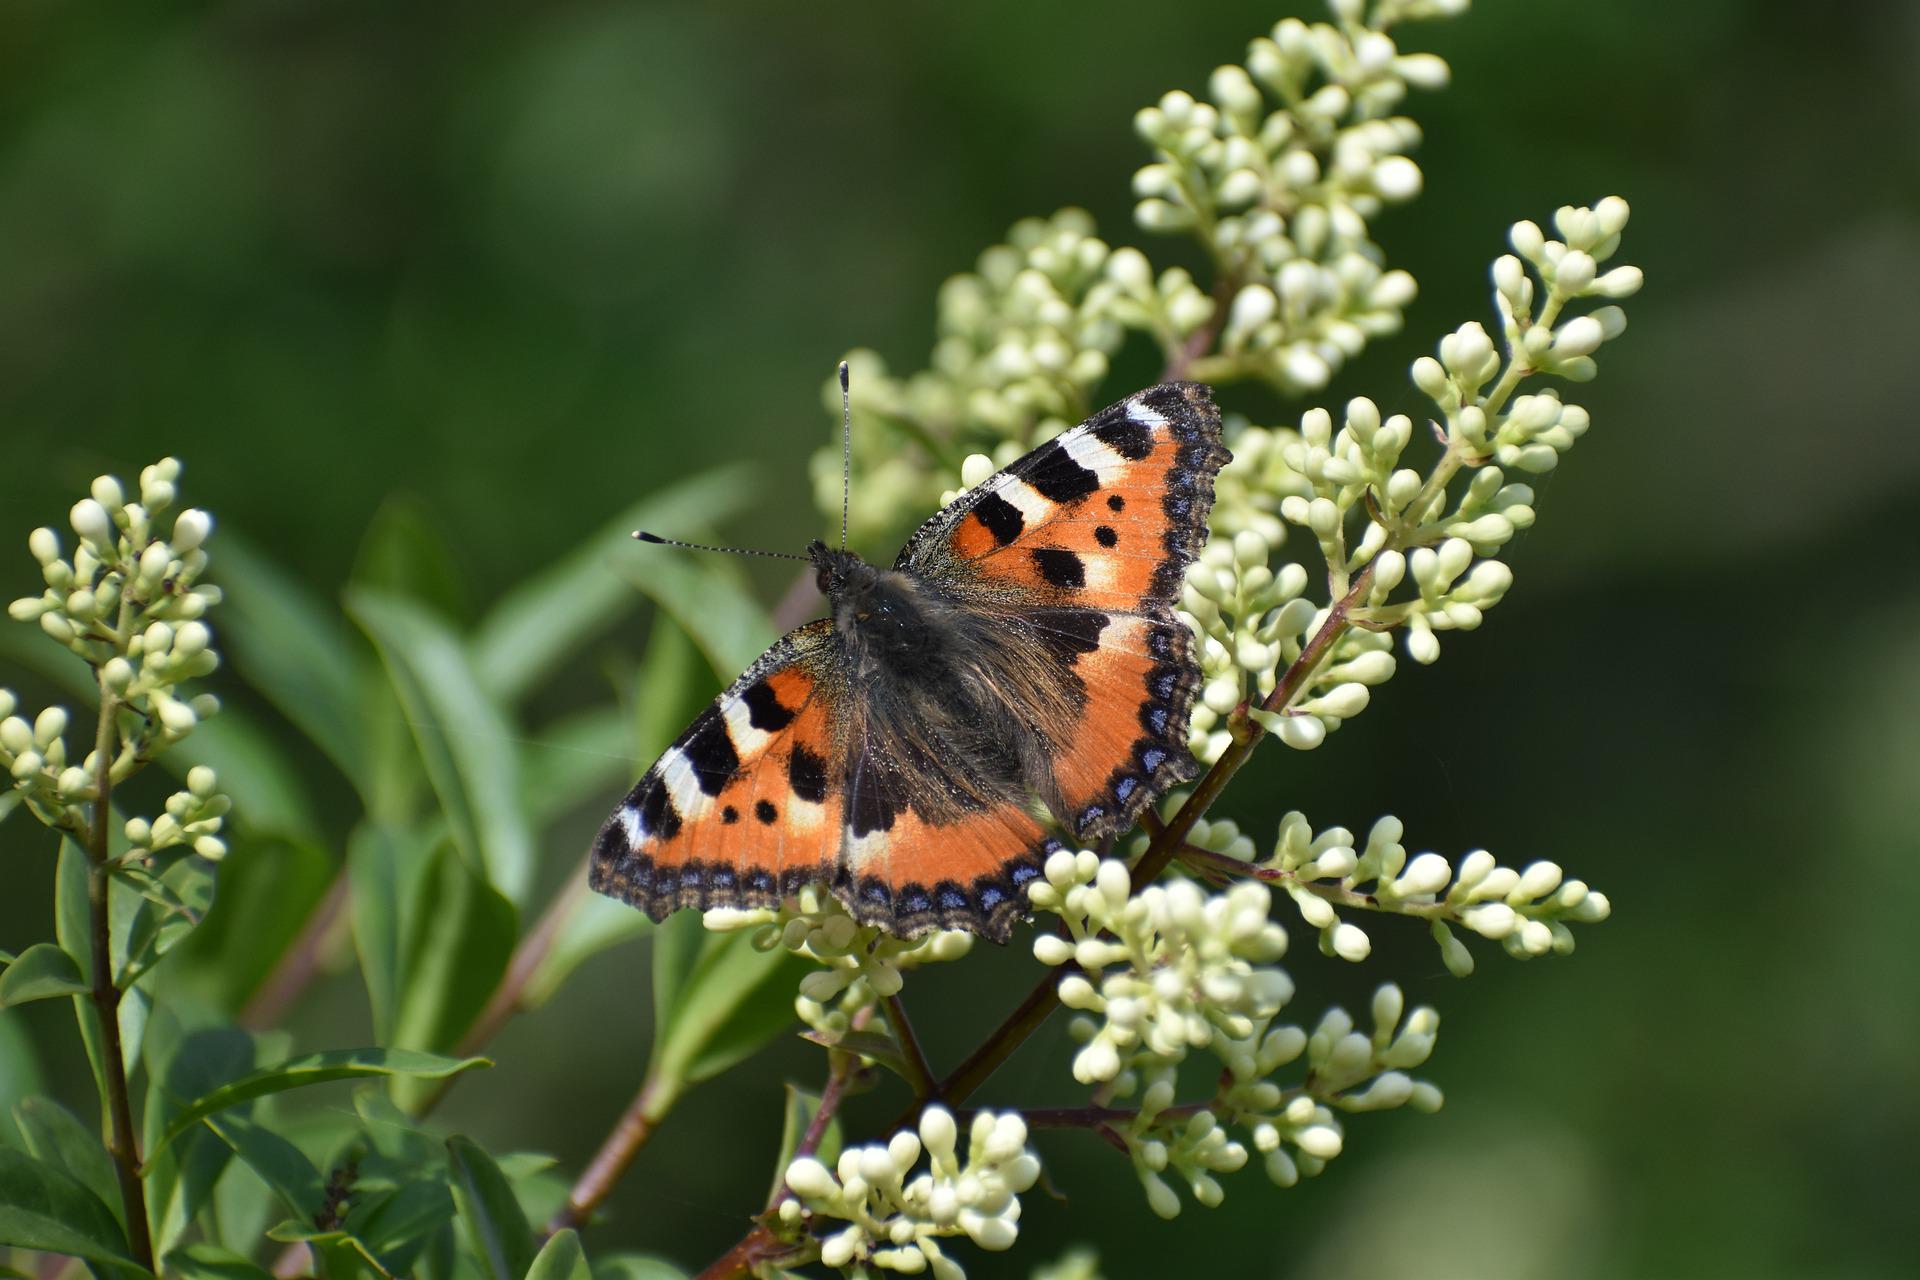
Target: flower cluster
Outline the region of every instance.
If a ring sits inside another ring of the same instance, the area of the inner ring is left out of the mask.
[[[1096,236],[1091,215],[1070,207],[1047,219],[1025,218],[1010,230],[1007,241],[982,252],[973,272],[951,277],[938,297],[935,344],[928,368],[904,378],[892,377],[878,354],[866,350],[849,352],[855,463],[861,470],[856,539],[892,530],[930,505],[965,453],[978,450],[1003,465],[1087,415],[1092,391],[1103,379],[1125,333],[1112,305],[1117,287],[1107,277],[1110,247]],[[817,498],[824,509],[840,510],[842,474],[838,447],[816,453],[812,466]],[[827,393],[836,414],[841,406],[837,380]]]
[[[964,1163],[958,1152],[959,1129],[952,1114],[941,1106],[929,1106],[922,1114],[917,1133],[902,1130],[887,1142],[843,1150],[834,1168],[809,1155],[795,1160],[786,1168],[785,1182],[796,1198],[782,1202],[778,1215],[789,1227],[809,1223],[818,1234],[825,1229],[818,1219],[843,1220],[847,1225],[823,1234],[819,1247],[820,1262],[836,1267],[862,1262],[909,1275],[929,1271],[940,1280],[961,1280],[965,1271],[942,1250],[939,1239],[965,1235],[981,1248],[998,1251],[1009,1248],[1016,1238],[1020,1213],[1018,1195],[1032,1187],[1040,1172],[1039,1160],[1026,1149],[1027,1127],[1018,1115],[981,1112],[972,1118]],[[924,1152],[929,1167],[913,1173]]]
[[[1210,254],[1228,300],[1217,351],[1192,362],[1192,375],[1208,381],[1259,377],[1288,392],[1318,389],[1372,337],[1397,331],[1416,284],[1407,272],[1385,269],[1367,224],[1384,206],[1412,200],[1423,186],[1420,168],[1407,156],[1422,137],[1413,120],[1392,114],[1410,88],[1442,88],[1450,78],[1447,63],[1433,54],[1401,53],[1388,28],[1410,17],[1448,16],[1465,8],[1464,2],[1377,6],[1369,19],[1362,4],[1335,0],[1332,24],[1286,19],[1250,44],[1245,66],[1220,66],[1210,78],[1207,102],[1177,90],[1136,114],[1135,127],[1156,157],[1134,175],[1135,219],[1145,230],[1193,234]],[[1176,327],[1153,326],[1168,353],[1178,351],[1186,336]]]
[[[1133,893],[1125,864],[1085,852],[1055,854],[1029,892],[1036,907],[1058,915],[1066,933],[1043,934],[1033,943],[1036,956],[1049,965],[1073,967],[1058,983],[1062,1003],[1080,1012],[1070,1030],[1083,1045],[1073,1062],[1074,1075],[1103,1101],[1139,1095],[1137,1111],[1100,1113],[1102,1123],[1125,1144],[1153,1211],[1172,1218],[1182,1203],[1165,1176],[1170,1172],[1186,1183],[1197,1202],[1213,1207],[1225,1194],[1216,1176],[1245,1166],[1250,1141],[1275,1183],[1290,1185],[1303,1173],[1316,1173],[1342,1149],[1343,1133],[1334,1113],[1412,1106],[1431,1111],[1440,1105],[1439,1091],[1404,1074],[1430,1054],[1438,1019],[1425,1008],[1401,1022],[1402,997],[1391,985],[1375,994],[1373,1035],[1359,1035],[1343,1010],[1330,1010],[1313,1032],[1275,1021],[1294,993],[1291,977],[1276,963],[1285,953],[1286,933],[1268,917],[1272,896],[1264,882],[1243,878],[1212,897],[1187,879],[1155,883]],[[1221,1063],[1216,1094],[1203,1103],[1175,1105],[1179,1064],[1194,1050],[1208,1052]],[[1305,1057],[1304,1081],[1288,1088],[1270,1077]],[[1217,844],[1237,848],[1244,840],[1227,822],[1206,834]]]
[[[829,1043],[836,1042],[853,1026],[855,1014],[902,990],[903,972],[926,964],[958,959],[970,950],[974,935],[951,929],[904,940],[875,926],[861,924],[821,885],[809,885],[776,909],[714,909],[704,913],[703,926],[714,931],[756,930],[752,944],[761,951],[782,947],[821,965],[802,980],[795,1007],[799,1018]]]
[[[1356,962],[1367,958],[1372,944],[1365,930],[1340,916],[1340,907],[1426,919],[1449,971],[1464,978],[1474,970],[1472,954],[1454,931],[1456,927],[1500,943],[1516,959],[1571,952],[1576,944],[1570,925],[1600,923],[1612,914],[1608,896],[1577,879],[1567,879],[1560,865],[1543,859],[1518,869],[1502,865],[1486,850],[1473,850],[1455,864],[1440,854],[1425,851],[1409,859],[1402,822],[1389,814],[1376,821],[1361,844],[1348,828],[1334,826],[1316,834],[1302,813],[1292,812],[1283,817],[1271,854],[1238,867],[1228,859],[1250,859],[1251,841],[1243,837],[1196,846],[1196,870],[1231,877],[1252,874],[1280,885],[1308,925],[1319,931],[1322,952]]]
[[[209,561],[204,543],[212,527],[209,515],[193,507],[179,512],[163,537],[160,518],[175,501],[180,463],[170,457],[143,469],[135,498],[115,476],[99,476],[69,516],[77,541],[69,557],[55,529],[36,528],[27,541],[47,586],[42,594],[13,600],[8,609],[12,619],[38,623],[44,633],[94,666],[113,729],[105,761],[94,748],[75,758],[63,740],[70,720],[64,707],[47,707],[30,721],[18,714],[15,695],[0,689],[0,761],[22,801],[48,825],[79,833],[87,822],[87,807],[98,798],[102,771],[109,786],[124,780],[219,709],[214,694],[184,695],[183,682],[212,673],[219,661],[202,615],[220,600],[220,588],[200,582]],[[127,840],[142,857],[178,845],[215,860],[226,852],[218,832],[228,805],[210,768],[192,769],[186,788],[171,796],[159,818],[131,818],[124,827]]]

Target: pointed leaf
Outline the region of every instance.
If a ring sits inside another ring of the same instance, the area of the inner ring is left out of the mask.
[[[483,685],[504,702],[513,703],[550,674],[581,645],[633,606],[632,594],[617,568],[634,552],[630,533],[637,528],[684,530],[709,527],[747,506],[754,494],[746,467],[729,467],[697,475],[641,500],[551,569],[524,582],[506,594],[474,631],[472,646],[474,666]]]
[[[161,1149],[204,1118],[249,1099],[294,1089],[349,1078],[402,1075],[441,1079],[472,1068],[492,1065],[488,1058],[457,1059],[413,1050],[374,1048],[327,1051],[300,1056],[257,1071],[207,1093],[182,1109],[155,1146]]]
[[[649,1255],[634,1253],[623,1253],[603,1257],[594,1263],[592,1270],[594,1280],[687,1280],[687,1273],[671,1262]]]
[[[411,600],[358,588],[348,595],[349,609],[375,643],[412,728],[425,770],[446,814],[455,841],[498,890],[517,905],[524,900],[532,874],[535,842],[519,803],[521,791],[515,733],[504,712],[482,688],[458,638],[445,622]]]
[[[0,1244],[70,1255],[132,1269],[146,1275],[131,1259],[121,1227],[112,1212],[92,1191],[66,1171],[9,1148],[0,1148]]]
[[[110,1208],[118,1204],[118,1184],[111,1157],[103,1146],[99,1137],[63,1106],[50,1098],[37,1096],[23,1099],[12,1111],[27,1151],[41,1162],[61,1169],[83,1184]]]
[[[221,643],[241,676],[309,739],[366,795],[368,762],[361,693],[364,672],[371,664],[365,646],[332,605],[313,597],[302,584],[231,533],[223,531],[214,576],[228,591],[220,612]]]
[[[768,1198],[770,1202],[781,1193],[785,1185],[785,1171],[794,1158],[802,1139],[818,1113],[821,1102],[820,1096],[789,1083],[785,1087],[786,1096],[780,1145],[774,1165],[773,1179]],[[834,1166],[841,1151],[842,1139],[839,1120],[836,1116],[830,1119],[812,1154],[830,1167]]]
[[[420,882],[422,899],[413,912],[418,924],[408,942],[405,971],[389,1042],[396,1047],[442,1051],[458,1045],[507,970],[517,938],[517,916],[511,905],[480,878],[466,862],[444,849],[431,873]],[[412,1080],[395,1081],[396,1099],[406,1109],[416,1100]]]
[[[417,931],[414,916],[422,897],[421,886],[437,867],[437,838],[424,831],[397,829],[369,823],[356,828],[348,842],[347,869],[355,947],[368,994],[376,1038],[391,1041],[393,1024],[399,1008],[413,934]]]
[[[554,1234],[535,1258],[526,1274],[526,1280],[592,1280],[592,1273],[588,1264],[577,1233],[570,1228]]]
[[[708,565],[696,565],[687,559],[656,555],[643,562],[623,563],[621,570],[628,582],[648,596],[686,632],[716,672],[731,673],[743,670],[778,638],[767,612],[755,601],[734,573]]]
[[[38,943],[26,949],[0,975],[0,1009],[53,997],[88,994],[89,988],[78,963],[59,946],[52,943]]]
[[[451,1186],[466,1237],[486,1272],[496,1280],[521,1280],[531,1265],[535,1254],[533,1233],[508,1181],[484,1150],[470,1140],[456,1135],[447,1142]]]
[[[173,1250],[166,1255],[164,1267],[166,1275],[180,1277],[184,1280],[272,1280],[272,1273],[242,1255],[213,1244],[197,1243]]]
[[[792,994],[808,966],[784,950],[761,951],[754,948],[752,932],[708,935],[697,960],[667,1007],[665,1021],[658,1021],[650,1073],[660,1084],[663,1097],[670,1100],[687,1086],[718,1074],[756,1050],[793,1023]],[[669,936],[670,929],[656,931],[656,940]],[[697,927],[698,917],[682,912]]]
[[[325,1207],[327,1192],[326,1179],[311,1159],[287,1138],[234,1112],[206,1117],[206,1126],[278,1196],[287,1209],[309,1223],[315,1220]]]

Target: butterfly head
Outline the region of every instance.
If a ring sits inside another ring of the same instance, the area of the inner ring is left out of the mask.
[[[837,598],[851,591],[857,592],[870,589],[878,576],[878,571],[853,552],[831,549],[818,539],[808,544],[807,555],[816,568],[816,584],[821,593],[831,598]]]

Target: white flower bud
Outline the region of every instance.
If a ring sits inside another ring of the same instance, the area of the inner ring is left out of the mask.
[[[44,758],[36,751],[29,749],[17,755],[11,769],[11,776],[17,781],[24,782],[32,778],[40,772],[45,764]]]
[[[1504,938],[1518,926],[1520,919],[1511,907],[1502,902],[1486,902],[1470,907],[1461,913],[1461,923],[1485,937],[1495,940]]]
[[[1371,186],[1385,200],[1396,202],[1410,200],[1419,194],[1422,186],[1422,174],[1417,164],[1407,157],[1395,155],[1383,158],[1374,165],[1371,175]]]
[[[69,723],[68,713],[63,707],[49,706],[40,712],[35,720],[33,728],[33,742],[42,749],[48,747],[64,733]]]
[[[1644,282],[1644,274],[1640,268],[1632,266],[1622,266],[1608,271],[1594,280],[1590,291],[1605,297],[1622,298],[1631,296],[1639,292]]]
[[[1324,724],[1315,716],[1309,714],[1287,715],[1281,719],[1277,731],[1279,737],[1288,746],[1298,750],[1311,750],[1318,747],[1325,740],[1326,732]]]
[[[1263,284],[1254,283],[1245,286],[1238,291],[1232,302],[1227,327],[1229,334],[1244,334],[1270,321],[1278,309],[1278,300],[1272,289]]]
[[[1452,876],[1452,870],[1446,858],[1430,852],[1421,854],[1413,859],[1392,886],[1394,896],[1403,897],[1437,894],[1445,889]]]
[[[1329,944],[1334,954],[1345,960],[1356,963],[1363,960],[1370,954],[1371,940],[1364,930],[1350,923],[1343,922],[1334,926],[1329,937]]]
[[[1056,934],[1048,934],[1036,936],[1033,943],[1033,953],[1041,963],[1051,966],[1063,965],[1073,958],[1075,949],[1072,942]]]
[[[1181,1204],[1177,1195],[1165,1181],[1154,1172],[1142,1172],[1141,1179],[1150,1208],[1159,1217],[1170,1220],[1178,1216],[1181,1211]]]
[[[1331,1159],[1339,1155],[1343,1147],[1343,1139],[1338,1129],[1326,1124],[1314,1124],[1301,1129],[1294,1135],[1294,1141],[1302,1150],[1321,1159]]]
[[[45,566],[58,561],[60,557],[60,546],[58,536],[51,528],[41,527],[34,530],[29,535],[28,544],[30,552],[41,565]]]
[[[1568,321],[1555,330],[1551,348],[1553,356],[1557,359],[1565,360],[1588,355],[1599,347],[1606,337],[1600,322],[1591,316],[1578,316]]]
[[[105,507],[95,499],[89,498],[76,503],[70,510],[71,525],[81,537],[103,549],[111,549],[115,539],[115,532],[112,520]]]

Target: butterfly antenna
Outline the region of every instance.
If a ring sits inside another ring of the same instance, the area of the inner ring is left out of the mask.
[[[781,558],[807,562],[809,557],[787,553],[702,544],[662,537],[645,531],[633,531],[632,537],[644,543],[669,546],[685,549],[772,558]]]
[[[846,550],[850,505],[851,433],[849,365],[844,359],[838,366],[838,375],[843,395],[843,515],[840,547],[842,551]]]

